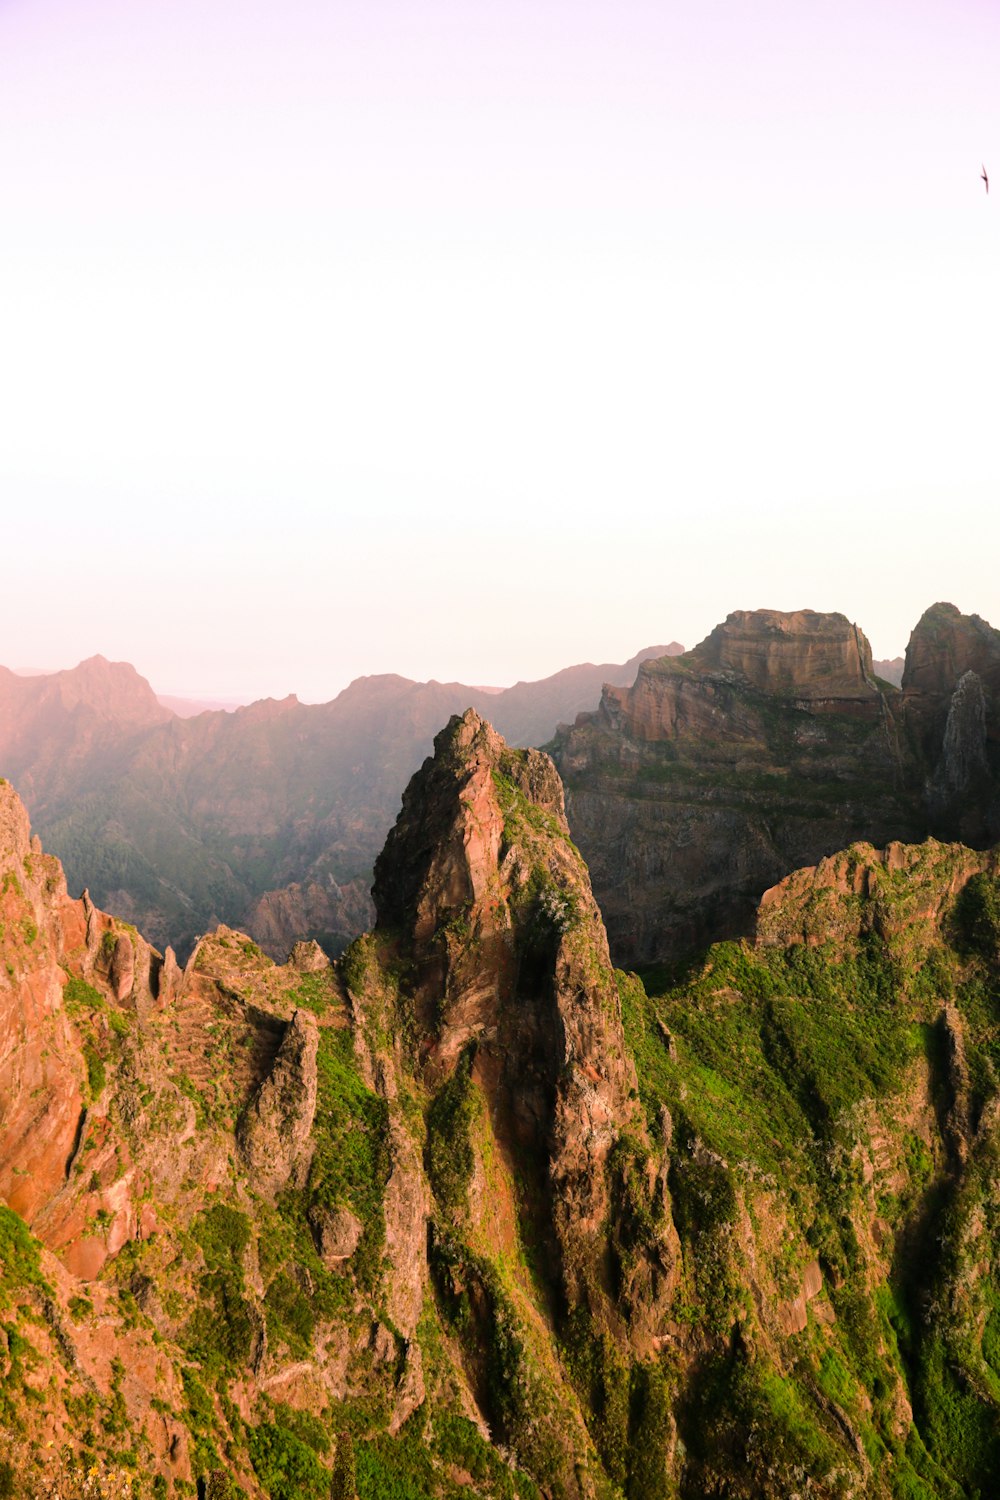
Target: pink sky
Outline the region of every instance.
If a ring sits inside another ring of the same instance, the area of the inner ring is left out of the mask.
[[[163,692],[327,698],[363,671],[499,682],[540,676],[572,661],[622,659],[654,640],[695,642],[733,607],[841,609],[864,626],[880,656],[898,653],[922,608],[941,597],[1000,622],[996,559],[1000,463],[994,438],[1000,329],[1000,9],[987,4],[353,4],[0,0],[0,393],[5,572],[0,598],[0,661],[62,667],[94,652],[133,661]],[[993,157],[997,192],[987,199],[977,173]]]

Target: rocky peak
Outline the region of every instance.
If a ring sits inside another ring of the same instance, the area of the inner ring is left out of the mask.
[[[149,683],[130,663],[112,662],[99,654],[84,660],[74,668],[56,673],[46,678],[32,679],[47,699],[58,702],[65,710],[72,712],[82,709],[98,718],[110,720],[118,724],[156,724],[168,721],[174,716],[158,700]]]
[[[535,1192],[547,1202],[545,1235],[564,1278],[562,1294],[571,1304],[586,1302],[594,1316],[615,1318],[604,1305],[602,1264],[608,1255],[609,1154],[623,1132],[646,1139],[636,1100],[635,1069],[624,1042],[619,996],[602,923],[583,860],[569,838],[560,779],[550,758],[537,750],[513,751],[477,712],[454,717],[435,741],[435,754],[410,781],[398,820],[377,863],[374,891],[380,933],[411,977],[407,984],[417,1024],[418,1065],[431,1088],[467,1067],[484,1093],[500,1149],[537,1178]]]
[[[461,716],[454,716],[434,740],[434,754],[413,778],[404,794],[402,811],[375,866],[374,899],[380,928],[408,926],[418,943],[436,932],[444,912],[453,912],[470,903],[484,903],[496,878],[503,832],[503,818],[494,777],[507,776],[538,807],[560,820],[562,835],[568,837],[564,816],[562,786],[551,760],[539,751],[511,752],[491,725],[470,708]]]
[[[1000,832],[1000,633],[977,615],[964,615],[951,603],[937,603],[923,614],[908,642],[903,680],[903,697],[907,734],[918,748],[925,778],[925,799],[930,830],[939,836],[961,839],[979,846],[995,842]]]
[[[9,781],[0,777],[0,864],[17,866],[30,854],[30,825],[26,809]]]
[[[939,699],[949,699],[959,679],[970,670],[981,678],[989,693],[1000,692],[1000,633],[978,615],[964,615],[952,604],[940,601],[924,612],[913,631],[907,647],[902,682],[903,689],[909,696],[922,695]]]

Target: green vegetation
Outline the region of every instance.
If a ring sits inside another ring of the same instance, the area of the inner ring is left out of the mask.
[[[997,1145],[974,1146],[959,1192],[945,1175],[948,1145],[904,1125],[926,1074],[940,1114],[954,1097],[949,1041],[939,1017],[944,1003],[958,1001],[973,1120],[996,1098],[999,1069],[1000,896],[994,881],[974,875],[954,906],[954,948],[901,918],[921,901],[908,876],[883,871],[865,899],[830,891],[818,892],[804,918],[819,936],[846,922],[851,939],[759,949],[733,943],[717,944],[694,974],[618,975],[626,1034],[637,1058],[640,1092],[652,1130],[670,1119],[670,1199],[683,1254],[683,1282],[674,1316],[697,1322],[717,1351],[679,1400],[678,1420],[699,1483],[707,1492],[738,1467],[749,1485],[791,1491],[802,1472],[826,1483],[845,1461],[836,1411],[857,1431],[875,1471],[891,1475],[891,1494],[911,1499],[992,1493],[1000,1476],[1000,1384],[992,1362],[1000,1353],[996,1240],[979,1220]],[[765,1214],[777,1298],[796,1295],[806,1262],[816,1256],[833,1313],[798,1334],[792,1366],[780,1372],[741,1338],[757,1316],[746,1294],[747,1278],[760,1275],[743,1260],[741,1223],[760,1237]],[[612,1475],[623,1444],[622,1404],[591,1355],[591,1409],[614,1422],[616,1438],[594,1431]],[[878,1212],[889,1280],[872,1289],[871,1217]],[[899,1436],[898,1392],[910,1392],[916,1424]]]
[[[509,844],[531,842],[532,838],[555,839],[575,849],[566,831],[556,816],[528,798],[510,773],[516,762],[525,760],[527,752],[507,750],[503,759],[501,769],[492,771],[493,780],[504,821],[505,840]]]
[[[257,1331],[256,1320],[246,1294],[243,1257],[250,1240],[250,1224],[245,1214],[227,1205],[217,1204],[197,1217],[191,1228],[192,1237],[203,1253],[206,1269],[199,1282],[199,1303],[188,1322],[183,1337],[185,1347],[206,1369],[235,1371],[247,1363],[251,1355]]]
[[[965,885],[956,904],[955,919],[959,939],[967,950],[994,964],[1000,957],[1000,882],[984,874],[976,873]]]
[[[560,1408],[549,1380],[536,1363],[513,1300],[498,1268],[463,1244],[453,1233],[434,1225],[429,1246],[430,1267],[439,1306],[448,1326],[463,1344],[478,1373],[479,1400],[496,1439],[507,1446],[520,1464],[542,1485],[555,1484],[563,1458],[565,1412]]]
[[[450,1217],[467,1210],[467,1195],[474,1165],[471,1130],[478,1108],[478,1093],[471,1079],[473,1048],[466,1048],[452,1076],[438,1090],[428,1109],[425,1163],[433,1191],[439,1204]]]
[[[329,1471],[321,1464],[312,1448],[288,1429],[270,1422],[263,1422],[250,1430],[248,1437],[250,1459],[259,1481],[272,1500],[329,1500],[331,1479]]]
[[[63,991],[63,1003],[67,1013],[79,1026],[83,1039],[83,1056],[86,1070],[88,1099],[95,1101],[104,1090],[107,1081],[106,1066],[112,1055],[115,1046],[130,1032],[129,1018],[114,1007],[96,988],[77,976],[68,975]]]
[[[314,1153],[307,1189],[309,1200],[327,1208],[348,1207],[363,1226],[362,1239],[352,1258],[352,1267],[360,1284],[371,1289],[377,1281],[384,1237],[383,1198],[390,1171],[388,1112],[386,1101],[366,1087],[357,1070],[351,1034],[347,1029],[324,1028],[320,1033],[317,1062],[318,1074],[317,1104],[314,1128]]]
[[[308,1010],[319,1017],[326,1016],[336,999],[336,984],[332,968],[312,973],[303,974],[295,986],[289,993],[288,998],[294,1005]]]
[[[40,1270],[39,1246],[22,1219],[10,1208],[0,1205],[0,1263],[3,1273],[0,1277],[0,1310],[6,1310],[13,1305],[17,1292],[26,1288],[36,1288],[51,1296],[55,1294]]]

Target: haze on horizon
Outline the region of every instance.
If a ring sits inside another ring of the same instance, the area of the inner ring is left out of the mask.
[[[0,662],[57,669],[95,653],[132,662],[160,693],[329,700],[354,676],[378,672],[503,685],[583,661],[624,660],[652,641],[697,642],[733,608],[839,609],[865,629],[879,658],[900,654],[922,609],[941,598],[1000,623],[996,350],[1000,347],[1000,202],[978,180],[981,161],[1000,182],[1000,11],[983,3],[691,4],[374,0],[366,5],[222,0],[8,0],[0,6],[0,197],[6,275],[0,280],[0,474],[6,567],[0,598]]]

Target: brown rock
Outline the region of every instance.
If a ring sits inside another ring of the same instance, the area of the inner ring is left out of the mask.
[[[115,997],[119,1001],[123,1001],[131,995],[135,976],[135,951],[131,940],[127,933],[120,933],[115,945],[110,966],[109,978]]]
[[[606,689],[599,709],[556,738],[555,758],[566,785],[570,827],[587,860],[617,962],[625,966],[687,952],[718,938],[748,934],[760,894],[784,875],[858,839],[920,838],[925,830],[922,778],[904,774],[909,763],[898,732],[900,694],[876,683],[869,645],[860,630],[841,615],[757,611],[735,613],[686,655],[643,663],[631,689]]]
[[[312,940],[295,942],[287,961],[290,966],[306,973],[320,972],[330,967],[330,961],[318,942]]]
[[[292,1178],[293,1172],[308,1165],[310,1134],[316,1106],[318,1037],[315,1020],[308,1012],[297,1009],[287,1027],[271,1071],[243,1112],[237,1127],[237,1141],[243,1160],[259,1191],[272,1198]]]
[[[318,1251],[325,1264],[334,1268],[352,1256],[360,1240],[362,1232],[361,1222],[346,1208],[327,1209],[317,1205],[310,1210],[309,1219],[315,1235]]]
[[[609,1154],[622,1129],[646,1136],[636,1104],[634,1069],[622,1036],[619,998],[608,955],[606,937],[581,858],[567,837],[561,784],[550,759],[536,751],[513,751],[472,709],[437,736],[435,757],[410,781],[399,818],[376,865],[374,894],[381,930],[398,934],[415,979],[412,992],[424,1076],[433,1087],[451,1073],[468,1047],[475,1050],[474,1074],[502,1152],[517,1161],[545,1160],[551,1231],[571,1301],[588,1300],[606,1316],[601,1266],[608,1254]]]
[[[333,880],[294,882],[282,888],[266,891],[252,902],[243,915],[242,924],[269,956],[280,962],[300,939],[317,934],[335,946],[330,950],[336,952],[354,937],[371,927],[374,914],[366,877],[339,884]],[[304,945],[317,948],[319,944],[311,940]]]

